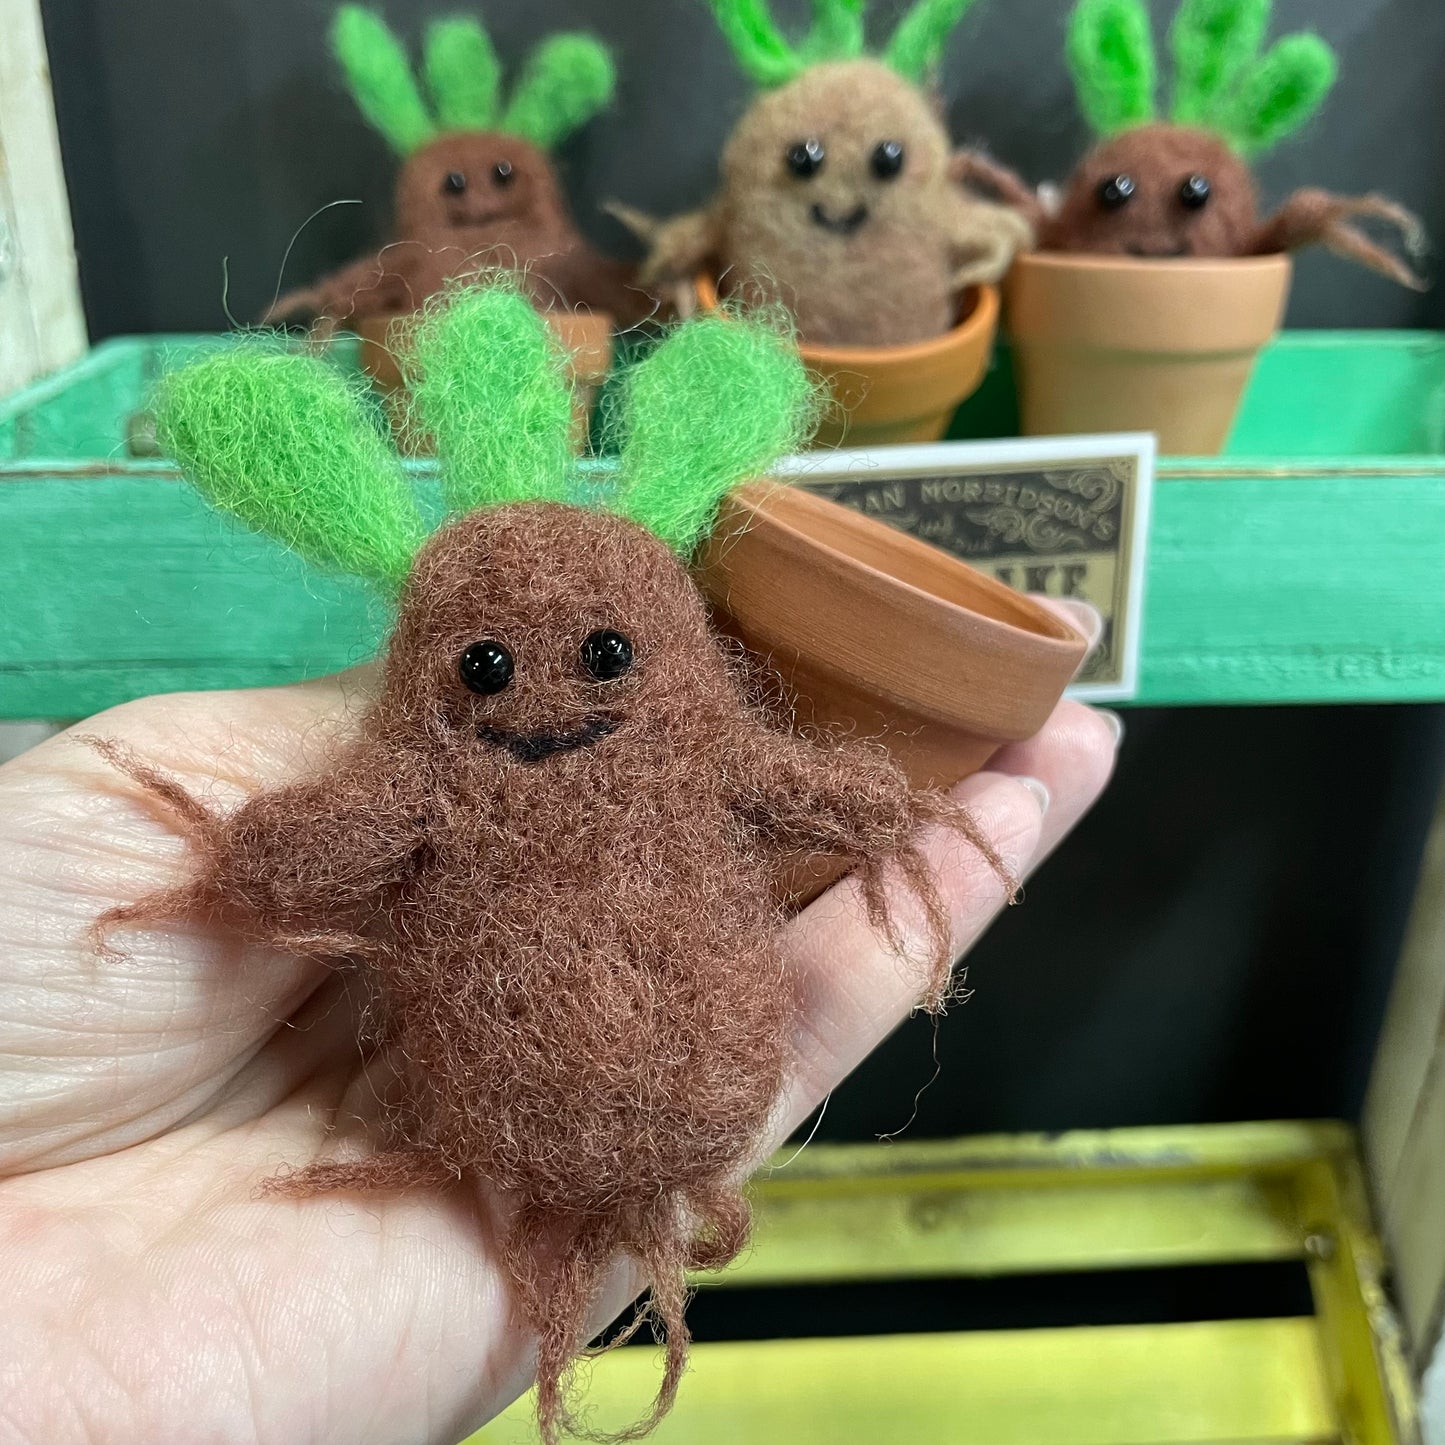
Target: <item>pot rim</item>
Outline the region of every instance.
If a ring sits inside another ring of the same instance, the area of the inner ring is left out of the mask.
[[[1050,653],[1072,653],[1086,641],[1078,630],[1051,609],[944,550],[834,502],[804,485],[768,478],[743,484],[729,493],[729,499],[747,510],[754,520],[749,526],[765,523],[802,540],[811,549],[875,579],[881,588],[899,589],[949,613],[962,615],[1004,635],[1024,640]],[[993,596],[1007,600],[1009,607],[1037,620],[1042,626],[1027,626],[984,613],[902,578],[819,538],[814,532],[793,523],[766,505],[780,490],[831,510],[836,507],[842,521],[859,530],[884,537],[902,552],[944,559],[946,564],[968,575],[972,585]]]
[[[1253,272],[1267,273],[1292,269],[1292,258],[1288,252],[1278,252],[1255,256],[1231,257],[1139,257],[1101,254],[1029,251],[1016,254],[1012,269],[1031,269],[1104,273],[1134,272],[1162,276],[1174,275],[1182,280],[1211,278]]]
[[[986,284],[967,288],[961,296],[971,304],[954,326],[938,336],[899,345],[876,347],[844,345],[814,344],[799,340],[797,349],[804,360],[836,371],[876,369],[879,361],[907,366],[925,364],[969,348],[984,334],[997,324],[1001,302],[997,285]],[[709,311],[716,310],[720,304],[715,275],[704,270],[694,278],[695,293],[700,308]]]

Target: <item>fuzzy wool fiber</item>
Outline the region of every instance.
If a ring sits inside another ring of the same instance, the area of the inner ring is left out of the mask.
[[[1239,78],[1261,52],[1273,9],[1273,0],[1183,0],[1169,31],[1174,73],[1174,92],[1171,118],[1180,125],[1206,124],[1222,98],[1232,95]]]
[[[865,58],[812,65],[796,80],[759,96],[731,134],[722,157],[722,187],[706,211],[677,218],[657,229],[640,280],[643,285],[687,278],[706,268],[716,271],[722,292],[750,303],[778,302],[794,314],[801,339],[816,344],[891,346],[937,337],[956,324],[960,293],[971,285],[997,280],[1032,233],[1016,213],[969,198],[948,176],[949,142],[936,111],[922,92],[881,61]],[[789,148],[810,140],[821,145],[825,160],[814,173],[801,177],[788,165]],[[902,146],[903,162],[896,175],[880,176],[871,164],[877,147],[888,140]]]
[[[668,1345],[661,1386],[639,1434],[670,1408],[687,1356],[684,1270],[723,1265],[745,1244],[750,1219],[740,1186],[781,1089],[798,1006],[779,945],[778,881],[799,853],[834,857],[857,871],[870,919],[902,948],[885,881],[894,876],[919,899],[930,947],[923,1000],[942,1002],[950,965],[948,919],[914,839],[922,823],[945,822],[1004,868],[968,812],[938,795],[916,794],[881,748],[802,740],[760,709],[719,642],[682,560],[730,484],[756,474],[806,425],[809,389],[787,337],[734,316],[687,323],[640,365],[626,393],[629,415],[615,512],[518,497],[516,478],[551,496],[563,451],[517,434],[517,426],[566,434],[568,408],[538,402],[562,381],[551,336],[514,290],[458,292],[418,332],[419,404],[434,427],[453,505],[508,499],[459,513],[422,546],[405,582],[378,693],[356,737],[320,773],[216,814],[144,763],[110,748],[106,755],[175,813],[195,858],[183,882],[101,919],[102,930],[137,921],[208,918],[274,947],[355,966],[368,981],[377,1035],[399,1060],[404,1091],[371,1158],[314,1164],[270,1181],[268,1192],[299,1198],[335,1191],[444,1187],[463,1177],[502,1192],[507,1202],[502,1251],[520,1315],[538,1334],[538,1426],[548,1445],[579,1424],[568,1383],[610,1262],[629,1253],[645,1267]],[[272,397],[265,360],[242,346],[229,362],[251,385],[185,372],[165,390],[164,435],[188,438],[184,461],[213,498],[252,524],[301,536],[312,556],[345,562],[358,542],[330,540],[319,514],[355,502],[338,480],[305,472],[326,437],[297,452],[271,434],[301,393],[290,380]],[[499,688],[469,688],[461,660],[481,642],[505,648],[512,667]],[[604,675],[588,663],[588,640],[605,629],[628,639],[631,665]],[[322,418],[335,431],[367,431],[360,413]],[[390,483],[365,470],[352,490],[384,492]]]
[[[155,402],[159,442],[211,504],[274,536],[317,567],[360,575],[389,591],[399,588],[425,535],[405,478],[397,468],[394,450],[376,427],[355,424],[365,410],[366,382],[303,356],[252,339],[239,366],[237,350],[225,350],[170,375],[159,387]]]
[[[1044,220],[1040,233],[1041,249],[1150,257],[1193,256],[1238,256],[1250,254],[1259,222],[1257,189],[1251,169],[1219,136],[1209,131],[1158,123],[1131,128],[1095,147],[1076,167],[1056,213]],[[1135,187],[1126,204],[1114,208],[1101,202],[1099,189],[1123,174]],[[1207,204],[1194,209],[1181,200],[1181,186],[1192,174],[1206,178],[1210,188]]]
[[[1264,46],[1274,0],[1183,0],[1169,32],[1175,70],[1169,119],[1178,125],[1214,129],[1241,155],[1258,157],[1304,126],[1318,111],[1338,77],[1334,51],[1318,36],[1307,31],[1287,36],[1266,50]],[[1070,17],[1065,50],[1081,111],[1098,135],[1106,137],[1156,120],[1157,65],[1146,0],[1078,0]]]
[[[812,0],[810,28],[796,45],[789,43],[779,29],[765,0],[709,0],[713,14],[740,67],[763,89],[783,85],[797,79],[813,64],[861,58],[865,53],[865,0]],[[947,40],[976,0],[916,0],[900,19],[879,57],[901,76],[920,86],[933,81]]]
[[[424,75],[436,109],[437,125],[442,131],[491,129],[497,124],[501,102],[502,72],[500,60],[485,28],[473,17],[455,16],[435,20],[427,26],[424,41]]]
[[[338,9],[331,30],[331,47],[346,76],[352,96],[364,116],[400,156],[408,154],[436,136],[436,126],[419,91],[405,49],[377,14],[360,5],[344,5]]]
[[[1156,75],[1154,50],[1148,13],[1139,0],[1080,0],[1071,14],[1066,39],[1066,54],[1073,77],[1079,109],[1095,132],[1105,136],[1154,120]]]

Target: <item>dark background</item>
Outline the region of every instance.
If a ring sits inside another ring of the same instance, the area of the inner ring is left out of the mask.
[[[1118,779],[1095,813],[969,959],[971,998],[938,1031],[941,1075],[919,1102],[913,1135],[1357,1112],[1445,748],[1445,710],[1381,707],[1130,712]],[[289,239],[315,208],[343,196],[365,203],[326,211],[297,238],[285,276],[292,285],[360,251],[386,233],[392,161],[339,88],[323,40],[331,5],[310,0],[44,0],[43,9],[91,333],[223,328],[222,258],[229,257],[229,311],[245,322],[271,298]],[[565,148],[561,160],[582,226],[607,245],[624,241],[596,204],[612,196],[661,214],[700,203],[712,185],[718,146],[749,93],[699,0],[491,0],[484,9],[501,54],[510,63],[556,27],[589,27],[616,45],[622,77],[617,105]],[[1269,202],[1302,183],[1394,194],[1445,235],[1445,5],[1439,0],[1278,0],[1276,33],[1311,24],[1341,50],[1343,76],[1322,118],[1262,166]],[[1066,0],[982,0],[952,40],[943,77],[955,139],[981,142],[1034,180],[1062,176],[1085,142],[1060,56]],[[1302,258],[1290,318],[1294,326],[1445,326],[1445,290],[1418,297],[1322,254]],[[934,1068],[932,1024],[914,1020],[831,1100],[819,1137],[860,1138],[903,1127]],[[468,5],[389,0],[387,16],[411,40],[426,16]],[[872,33],[880,37],[903,7],[879,0]],[[785,18],[802,14],[800,0],[776,0]]]
[[[248,322],[271,300],[289,240],[317,207],[341,197],[362,200],[313,220],[295,243],[285,276],[294,285],[382,240],[389,222],[392,159],[340,88],[325,42],[331,0],[41,0],[92,338],[130,331],[215,329],[224,326],[222,260],[229,256],[231,313]],[[382,7],[398,33],[416,43],[425,18],[455,9],[483,12],[504,62],[514,65],[538,39],[558,28],[589,28],[615,46],[621,76],[616,104],[566,146],[560,158],[581,225],[604,245],[625,249],[627,236],[596,208],[609,197],[661,214],[694,207],[710,193],[719,145],[750,93],[700,0],[388,0]],[[1417,210],[1435,236],[1445,235],[1445,5],[1439,0],[1277,0],[1275,32],[1314,27],[1340,51],[1342,77],[1319,120],[1263,162],[1260,178],[1270,204],[1304,183],[1350,193],[1378,188]],[[941,79],[956,140],[983,143],[1033,181],[1062,177],[1087,143],[1061,57],[1067,0],[979,0],[952,38]],[[1290,320],[1296,326],[1445,326],[1445,289],[1419,297],[1322,254],[1302,258]],[[904,8],[899,0],[873,0],[870,34],[880,42]],[[805,0],[773,0],[785,21],[803,16]],[[1160,43],[1174,0],[1156,0]]]

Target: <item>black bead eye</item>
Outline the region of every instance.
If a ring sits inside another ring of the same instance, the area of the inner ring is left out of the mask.
[[[810,179],[822,169],[826,156],[822,143],[814,137],[796,143],[789,147],[785,153],[785,160],[790,171],[800,179]]]
[[[1201,174],[1195,173],[1187,177],[1181,184],[1179,190],[1179,198],[1181,205],[1190,210],[1201,210],[1208,202],[1212,193],[1211,183],[1207,177]]]
[[[884,140],[875,147],[870,158],[870,166],[873,173],[878,179],[886,181],[896,179],[903,169],[905,160],[905,150],[902,144],[895,140]]]
[[[509,160],[504,159],[497,162],[493,167],[492,174],[494,183],[500,187],[504,187],[511,184],[515,178],[514,167]]]
[[[467,185],[467,179],[464,173],[454,170],[447,173],[443,180],[442,187],[445,194],[458,195],[466,191]]]
[[[497,641],[488,639],[470,645],[461,655],[458,665],[458,673],[463,684],[473,692],[486,695],[498,693],[508,686],[514,674],[514,661],[509,651]]]
[[[626,636],[614,630],[600,629],[590,634],[582,643],[580,654],[583,669],[597,681],[612,681],[620,677],[632,667],[634,659],[632,644]]]
[[[1100,183],[1097,190],[1098,200],[1107,209],[1116,210],[1125,206],[1134,195],[1136,190],[1136,183],[1129,175],[1121,173]]]

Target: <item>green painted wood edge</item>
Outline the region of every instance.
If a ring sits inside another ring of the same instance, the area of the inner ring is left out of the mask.
[[[1445,427],[1445,338],[1439,333],[1285,333],[1262,356],[1236,435],[1259,446],[1257,454],[1209,459],[1166,458],[1161,464],[1148,571],[1139,702],[1161,704],[1434,701],[1445,696],[1445,456],[1402,450],[1433,438],[1436,419]],[[168,690],[266,685],[323,673],[368,657],[386,625],[354,586],[306,574],[267,543],[229,528],[201,508],[163,464],[124,457],[116,437],[160,365],[216,341],[214,336],[114,338],[62,372],[0,404],[0,717],[77,716],[141,695]],[[1288,438],[1311,440],[1296,456],[1274,454]],[[1320,456],[1320,440],[1361,455]],[[1006,366],[995,366],[989,385],[1007,388]],[[346,365],[355,347],[343,341],[334,355]],[[432,490],[425,468],[417,472],[422,493]]]
[[[1445,459],[1378,457],[1336,467],[1311,458],[1260,465],[1234,458],[1168,463],[1157,485],[1148,569],[1139,703],[1180,705],[1437,701],[1445,699]],[[79,717],[138,696],[164,691],[271,685],[337,670],[369,657],[386,622],[350,583],[309,574],[277,547],[214,517],[165,466],[128,464],[120,475],[104,462],[8,467],[0,475],[0,718]]]

